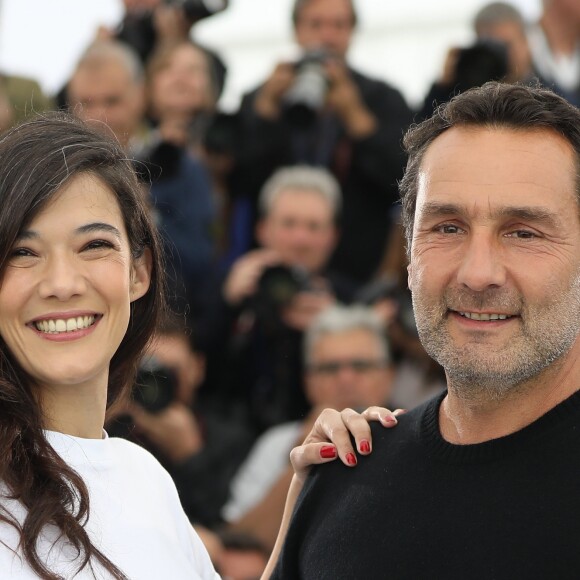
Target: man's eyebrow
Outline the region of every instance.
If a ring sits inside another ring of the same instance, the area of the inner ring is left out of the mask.
[[[119,240],[122,240],[121,232],[115,227],[109,224],[102,222],[93,222],[81,226],[75,229],[74,234],[79,235],[90,233],[106,232],[111,234]],[[33,230],[22,230],[18,236],[18,240],[28,240],[37,239],[41,236],[39,233]]]
[[[421,206],[421,214],[426,217],[444,216],[446,215],[461,214],[465,213],[462,207],[455,204],[447,203],[428,202]]]
[[[519,219],[523,221],[537,223],[557,227],[560,223],[560,219],[556,213],[545,208],[539,207],[516,207],[509,206],[498,209],[500,210],[494,212],[494,216]]]
[[[491,214],[491,218],[513,218],[528,222],[532,222],[557,227],[560,223],[559,216],[554,212],[546,208],[541,207],[523,206],[503,206],[493,210]],[[470,211],[466,207],[451,203],[446,203],[428,202],[421,207],[421,214],[426,218],[432,217],[454,215],[469,215]]]

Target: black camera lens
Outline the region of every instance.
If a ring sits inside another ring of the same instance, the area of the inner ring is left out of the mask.
[[[309,285],[309,276],[302,268],[277,265],[265,269],[259,280],[258,287],[258,299],[277,308],[285,307],[294,297],[299,292],[308,289]]]
[[[134,401],[150,413],[158,413],[167,407],[174,399],[177,388],[177,378],[173,370],[160,364],[153,356],[142,362],[137,374],[133,396]]]

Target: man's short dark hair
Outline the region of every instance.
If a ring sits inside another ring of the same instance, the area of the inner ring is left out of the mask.
[[[424,154],[431,143],[444,132],[454,127],[504,128],[518,130],[536,130],[547,129],[556,132],[569,142],[576,154],[577,179],[577,195],[580,199],[580,110],[553,92],[545,88],[495,82],[489,82],[480,87],[475,88],[458,95],[446,103],[437,108],[432,117],[410,128],[402,141],[408,156],[408,160],[405,174],[399,185],[402,204],[402,215],[407,243],[407,250],[410,251],[416,205],[419,171]]]
[[[300,13],[304,6],[308,4],[312,0],[295,0],[293,5],[292,12],[292,21],[294,26],[296,27],[300,16]],[[352,15],[352,22],[353,28],[357,26],[358,20],[358,16],[354,4],[354,0],[350,0],[350,3]]]

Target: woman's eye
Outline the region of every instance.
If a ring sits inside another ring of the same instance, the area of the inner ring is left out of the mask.
[[[85,245],[84,249],[87,250],[93,250],[106,249],[113,248],[114,246],[110,241],[104,240],[98,239],[100,240],[94,240]]]
[[[509,237],[520,239],[532,239],[537,237],[537,236],[534,232],[527,230],[515,230],[517,231],[510,232],[506,235]]]
[[[12,250],[11,255],[13,258],[26,257],[34,256],[35,254],[30,250],[26,248],[16,248]]]

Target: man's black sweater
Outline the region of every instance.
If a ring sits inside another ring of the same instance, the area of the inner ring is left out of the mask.
[[[314,469],[299,499],[283,550],[273,579],[369,579],[373,578],[412,579],[580,579],[580,390],[530,425],[511,435],[476,445],[453,445],[443,439],[439,432],[438,411],[443,395],[400,417],[398,427],[389,430],[373,425],[373,453],[360,459],[357,468],[348,468],[337,461]]]

